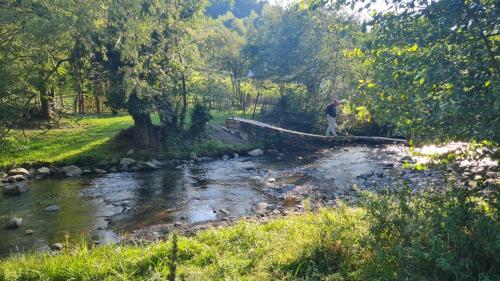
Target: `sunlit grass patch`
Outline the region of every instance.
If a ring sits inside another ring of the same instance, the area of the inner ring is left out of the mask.
[[[131,117],[127,115],[113,116],[105,115],[101,117],[94,116],[82,118],[72,117],[64,119],[60,127],[47,130],[43,129],[21,130],[14,130],[12,134],[6,141],[0,150],[0,167],[5,167],[11,165],[26,163],[60,163],[76,161],[80,159],[88,158],[101,159],[115,155],[112,144],[107,143],[120,131],[133,125]]]

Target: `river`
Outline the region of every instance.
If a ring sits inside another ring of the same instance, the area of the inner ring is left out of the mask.
[[[0,256],[7,256],[12,253],[47,248],[53,243],[67,240],[72,243],[83,241],[92,241],[99,244],[117,242],[125,233],[152,225],[179,222],[185,224],[220,220],[228,216],[237,217],[254,215],[258,204],[262,202],[279,205],[285,192],[292,193],[303,198],[316,197],[331,201],[352,195],[355,191],[352,187],[366,174],[397,172],[397,167],[388,170],[400,158],[405,148],[397,146],[371,147],[364,146],[348,146],[321,150],[289,153],[282,157],[267,155],[260,157],[241,157],[233,159],[191,163],[178,167],[167,167],[149,172],[120,172],[101,175],[86,175],[71,178],[53,177],[47,179],[29,181],[30,191],[17,197],[0,196],[0,223],[12,217],[24,218],[21,227],[16,230],[0,229]],[[46,207],[57,204],[61,209],[56,212],[45,212]],[[33,234],[27,235],[25,230],[31,230]]]

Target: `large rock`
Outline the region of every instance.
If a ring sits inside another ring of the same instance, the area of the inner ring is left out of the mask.
[[[77,176],[82,174],[82,169],[77,166],[73,165],[69,165],[71,166],[66,166],[61,169],[62,172],[67,176]]]
[[[253,157],[256,157],[264,155],[264,154],[263,150],[259,149],[254,149],[256,150],[249,151],[248,154]]]
[[[16,184],[7,185],[2,188],[2,192],[6,195],[12,195],[10,196],[20,195],[28,191],[29,189],[29,187],[24,183],[14,183]]]
[[[15,218],[12,218],[8,221],[7,222],[5,226],[6,229],[16,229],[20,227],[23,219],[21,218],[13,217]]]
[[[36,173],[39,175],[46,176],[51,174],[51,170],[47,167],[42,167],[38,169],[37,168]]]
[[[26,177],[29,177],[30,175],[29,171],[23,168],[15,168],[17,169],[13,169],[8,172],[9,175],[11,176],[18,175],[22,175]]]
[[[123,168],[124,165],[126,167],[132,165],[136,163],[136,160],[131,158],[122,158],[120,162],[120,164]]]

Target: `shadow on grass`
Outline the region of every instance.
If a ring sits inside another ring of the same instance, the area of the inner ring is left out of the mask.
[[[298,258],[290,263],[279,266],[276,270],[280,272],[292,280],[325,280],[325,276],[332,278],[327,280],[344,280],[352,269],[348,264],[346,254],[342,245],[340,242],[334,242],[327,245],[316,245],[309,249],[305,249],[302,255]]]
[[[104,125],[92,126],[86,128],[68,129],[50,131],[41,138],[32,140],[25,144],[16,139],[12,138],[2,143],[2,148],[0,151],[0,167],[6,167],[14,165],[27,164],[36,165],[57,163],[62,164],[70,163],[87,164],[91,162],[118,156],[121,147],[127,147],[127,141],[122,139],[118,140],[116,136],[119,132],[131,126],[123,122],[117,122]]]

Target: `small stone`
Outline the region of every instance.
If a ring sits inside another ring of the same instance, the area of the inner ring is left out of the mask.
[[[269,183],[273,183],[277,180],[274,178],[269,178],[268,181]]]
[[[5,228],[8,229],[13,230],[19,228],[21,225],[23,220],[24,219],[15,217],[13,218],[12,218],[6,223]]]
[[[44,209],[44,212],[58,212],[60,210],[60,206],[56,205],[52,205]]]
[[[51,170],[47,167],[42,167],[38,169],[37,168],[36,173],[39,175],[46,176],[51,174]]]
[[[108,172],[105,170],[96,168],[97,169],[92,170],[96,173],[99,174],[105,174]]]
[[[8,185],[4,186],[2,189],[3,194],[8,195],[14,196],[16,195],[20,195],[28,191],[29,189],[29,187],[24,183],[14,183],[16,184]]]
[[[54,243],[51,247],[52,250],[55,251],[60,251],[64,249],[64,245],[61,243]]]
[[[264,155],[264,154],[263,150],[259,149],[254,149],[256,150],[249,151],[248,154],[253,157],[256,157]]]
[[[228,210],[224,209],[219,209],[219,213],[220,212],[226,215],[229,215],[230,213]]]
[[[26,235],[30,235],[34,234],[34,231],[30,229],[26,230],[24,233]]]
[[[231,158],[227,155],[224,155],[222,159],[223,161],[227,161]]]
[[[9,175],[11,176],[18,175],[22,175],[26,177],[29,177],[30,175],[29,171],[23,168],[15,168],[17,169],[13,169],[8,172]]]
[[[233,158],[239,158],[239,155],[237,153],[233,153]]]
[[[134,149],[130,149],[126,154],[127,155],[133,155],[134,153]]]
[[[153,163],[149,161],[148,162],[144,162],[143,164],[143,168],[145,169],[152,170],[158,169],[158,166],[157,166]]]
[[[182,222],[178,221],[177,220],[174,224],[175,228],[176,227],[182,226]]]

